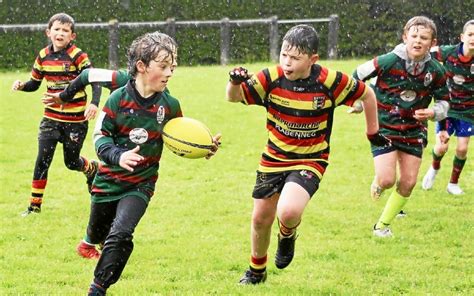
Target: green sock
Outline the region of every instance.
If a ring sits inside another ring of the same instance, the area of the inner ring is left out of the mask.
[[[396,216],[403,208],[407,202],[409,198],[401,196],[395,189],[391,194],[379,219],[375,227],[377,229],[382,229],[388,226]]]

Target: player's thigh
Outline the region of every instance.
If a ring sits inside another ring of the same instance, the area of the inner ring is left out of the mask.
[[[410,187],[415,185],[419,171],[422,160],[420,157],[407,153],[399,151],[399,167],[400,173],[399,182],[402,184],[406,184]]]
[[[64,153],[70,155],[75,155],[75,154],[79,155],[83,145],[85,139],[87,135],[88,128],[88,124],[85,120],[85,122],[75,123],[66,123],[64,127],[62,138]]]
[[[374,157],[374,167],[376,176],[380,180],[385,180],[389,183],[396,179],[396,169],[399,152],[400,151],[397,150],[378,155]]]
[[[91,242],[96,244],[104,241],[110,229],[115,218],[117,205],[118,205],[118,200],[109,202],[99,203],[91,202],[89,222],[87,229],[87,234],[90,238]]]
[[[461,155],[465,157],[468,151],[469,141],[470,143],[470,137],[458,137],[457,140],[457,144],[456,148],[457,154],[462,154],[464,155]]]
[[[124,197],[118,203],[115,217],[110,234],[119,233],[133,234],[135,228],[145,213],[148,205],[142,198],[132,195]]]
[[[294,182],[287,182],[283,188],[277,207],[277,215],[280,217],[285,213],[301,216],[311,197],[307,191],[301,185]]]
[[[280,196],[280,193],[274,193],[273,195],[267,198],[254,198],[253,200],[254,202],[253,213],[252,215],[254,220],[257,219],[262,220],[260,219],[269,218],[267,219],[273,221],[276,211],[277,204]]]

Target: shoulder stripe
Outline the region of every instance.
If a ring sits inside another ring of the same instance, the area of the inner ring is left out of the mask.
[[[337,73],[336,71],[327,69],[328,68],[321,67],[321,74],[318,78],[319,81],[325,86],[329,89],[331,89],[336,79]],[[324,76],[323,74],[324,72]]]

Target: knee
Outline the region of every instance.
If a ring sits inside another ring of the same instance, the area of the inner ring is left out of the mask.
[[[443,156],[448,151],[449,145],[445,144],[440,144],[442,145],[438,145],[434,150],[435,154],[438,156]]]
[[[265,215],[254,215],[252,218],[252,223],[254,228],[257,229],[262,229],[270,227],[273,223],[275,216],[269,215],[271,216]]]
[[[131,232],[125,231],[121,231],[119,232],[110,232],[106,239],[108,241],[120,243],[125,242],[132,242],[133,238],[133,236]]]
[[[65,161],[65,165],[69,170],[73,170],[80,171],[81,166],[76,163],[77,162]]]
[[[456,156],[461,159],[465,159],[467,155],[468,150],[467,146],[461,146],[456,148]]]
[[[408,197],[410,196],[412,191],[416,184],[416,179],[412,180],[405,180],[398,183],[397,189],[400,195],[405,196],[403,197]]]
[[[283,209],[280,213],[279,211],[278,217],[281,223],[287,227],[291,228],[294,227],[300,223],[301,218],[301,214],[296,211],[297,210],[291,209]]]
[[[388,189],[393,187],[396,181],[395,182],[395,178],[383,177],[378,180],[379,184],[380,187],[384,189]]]
[[[88,241],[93,244],[97,244],[102,243],[104,242],[107,236],[109,229],[105,228],[94,228],[94,229],[89,226],[87,229],[87,233]]]

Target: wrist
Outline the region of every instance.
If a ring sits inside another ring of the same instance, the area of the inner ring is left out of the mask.
[[[379,130],[377,130],[375,131],[370,132],[368,131],[366,132],[366,136],[369,138],[376,136],[379,132]]]
[[[242,83],[241,82],[234,80],[231,78],[230,77],[229,82],[233,85],[238,86]]]

